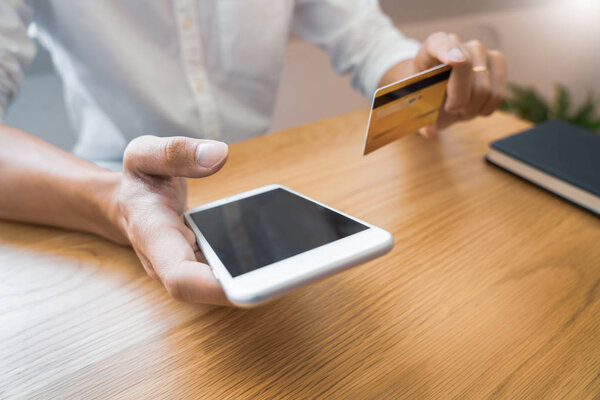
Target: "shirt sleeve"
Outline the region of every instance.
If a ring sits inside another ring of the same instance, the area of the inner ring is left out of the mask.
[[[294,15],[294,32],[304,39],[324,49],[329,55],[334,70],[339,74],[350,73],[352,86],[369,98],[375,90],[380,80],[391,67],[407,59],[414,58],[420,46],[419,42],[405,37],[396,29],[392,22],[381,10],[377,0],[297,0]]]
[[[30,21],[31,9],[24,0],[0,0],[0,122],[3,118],[4,112],[9,102],[13,99],[19,88],[23,75],[24,70],[35,55],[35,45],[31,38],[27,35],[27,28]]]

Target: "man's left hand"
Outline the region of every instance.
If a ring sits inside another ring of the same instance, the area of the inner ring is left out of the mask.
[[[429,36],[423,44],[415,58],[399,64],[386,73],[381,82],[381,86],[431,68],[443,63],[447,64],[453,67],[447,86],[446,99],[440,111],[436,124],[421,129],[420,133],[427,137],[433,137],[439,129],[443,129],[456,122],[473,118],[480,115],[487,116],[494,112],[501,104],[504,98],[506,87],[506,64],[503,54],[496,50],[487,50],[480,41],[474,40],[462,43],[456,35],[443,32],[438,32]]]

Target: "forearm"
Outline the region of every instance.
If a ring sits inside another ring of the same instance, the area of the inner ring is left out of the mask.
[[[84,231],[100,235],[124,245],[127,241],[120,228],[119,211],[115,199],[120,179],[120,174],[107,171],[74,156],[22,131],[0,124],[0,218]]]

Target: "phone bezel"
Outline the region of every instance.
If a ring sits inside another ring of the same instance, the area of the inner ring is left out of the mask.
[[[256,305],[300,285],[331,274],[387,252],[393,245],[392,236],[386,231],[330,207],[279,184],[273,184],[264,186],[211,202],[185,211],[184,218],[195,234],[199,246],[230,301],[239,307],[248,307]],[[232,277],[198,227],[193,220],[192,214],[276,189],[282,189],[322,206],[366,226],[367,229],[341,239],[259,268],[253,271],[238,276]]]

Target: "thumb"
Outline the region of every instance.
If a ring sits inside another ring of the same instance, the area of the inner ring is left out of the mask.
[[[443,63],[453,66],[459,66],[469,61],[467,53],[462,48],[461,42],[457,36],[453,34],[448,34],[444,32],[437,32],[428,37],[415,58],[415,62],[418,68],[423,70],[428,69]]]
[[[183,137],[169,137],[165,138],[153,136],[141,136],[129,143],[124,154],[124,170],[134,173],[162,176],[171,176],[195,178],[207,176],[217,172],[224,164],[227,158],[228,152],[228,145],[219,141],[195,139]]]

